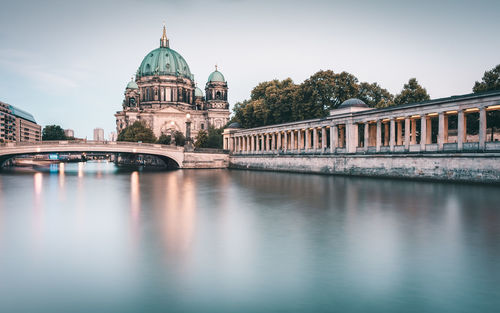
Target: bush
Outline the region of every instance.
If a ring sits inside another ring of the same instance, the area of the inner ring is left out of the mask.
[[[169,145],[171,142],[171,137],[170,135],[166,135],[162,133],[158,139],[157,142],[159,144]]]
[[[156,138],[152,130],[148,127],[147,127],[145,123],[141,121],[135,121],[132,125],[128,126],[121,131],[118,136],[117,141],[136,142],[140,141],[146,143],[152,143],[156,142]]]
[[[175,131],[174,133],[174,137],[176,146],[184,146],[185,144],[186,139],[183,133],[179,131]]]

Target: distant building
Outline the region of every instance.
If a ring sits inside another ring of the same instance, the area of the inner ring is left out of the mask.
[[[101,128],[95,128],[94,131],[93,140],[96,141],[104,141],[104,130]]]
[[[110,132],[109,137],[109,141],[117,141],[117,136],[116,132],[112,131],[114,132]]]
[[[65,129],[64,132],[66,137],[74,138],[74,130],[70,129]]]
[[[0,142],[32,142],[41,140],[41,126],[37,124],[32,114],[6,103],[0,102]]]

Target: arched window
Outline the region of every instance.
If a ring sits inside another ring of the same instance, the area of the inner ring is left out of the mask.
[[[221,99],[221,92],[219,91],[217,91],[216,96],[217,101],[218,100]]]
[[[146,101],[149,101],[150,97],[149,88],[146,88]]]

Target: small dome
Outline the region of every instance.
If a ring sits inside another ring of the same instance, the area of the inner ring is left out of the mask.
[[[128,83],[126,88],[129,89],[138,89],[138,86],[135,81],[131,80],[133,81],[131,81]]]
[[[227,128],[242,128],[240,124],[238,122],[234,122],[230,124]]]
[[[205,96],[203,94],[203,92],[200,88],[196,87],[195,90],[195,97],[201,97]]]
[[[208,82],[225,82],[225,79],[222,73],[217,70],[215,70],[215,71],[211,73],[208,79]]]
[[[366,104],[366,103],[359,99],[355,98],[351,98],[343,102],[339,107],[339,109],[343,108],[354,107],[361,107],[365,108],[369,107]]]

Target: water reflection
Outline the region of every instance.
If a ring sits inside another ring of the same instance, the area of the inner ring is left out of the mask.
[[[56,173],[0,176],[0,192],[3,204],[0,255],[9,257],[0,259],[9,266],[0,266],[0,277],[8,288],[0,286],[0,311],[10,312],[24,305],[25,293],[30,295],[30,304],[55,312],[46,299],[55,299],[68,306],[76,299],[86,299],[78,305],[85,311],[139,311],[145,308],[167,308],[171,312],[316,312],[333,310],[355,312],[487,312],[499,307],[500,301],[495,293],[500,282],[500,216],[498,187],[474,186],[297,174],[218,170],[158,172],[115,172],[112,163],[67,164]],[[31,243],[43,242],[38,251],[40,258],[31,263]],[[33,232],[44,235],[42,240],[25,235],[30,220],[34,221]],[[33,185],[33,203],[25,194]],[[63,189],[67,197],[57,197]]]

